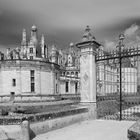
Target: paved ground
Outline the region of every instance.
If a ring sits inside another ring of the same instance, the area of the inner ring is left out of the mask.
[[[90,121],[87,121],[72,125],[61,129],[52,131],[44,134],[39,135],[35,138],[32,140],[128,140],[127,137],[127,130],[131,125],[135,123],[134,121],[120,121],[122,122],[111,120],[94,120]]]

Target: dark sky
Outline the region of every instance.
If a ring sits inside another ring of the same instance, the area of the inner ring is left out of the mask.
[[[84,28],[85,30],[86,24],[90,26],[94,35],[100,42],[104,42],[106,47],[109,48],[116,43],[119,33],[124,32],[127,37],[126,41],[130,43],[130,40],[139,43],[139,33],[140,27],[139,29],[140,21],[140,0],[0,0],[0,48],[2,49],[8,47],[20,46],[21,36],[21,32],[24,27],[27,31],[29,37],[30,33],[30,27],[34,24],[38,27],[39,37],[42,32],[45,36],[46,43],[51,44],[55,43],[59,47],[63,48],[68,47],[70,42],[79,42],[83,33]]]

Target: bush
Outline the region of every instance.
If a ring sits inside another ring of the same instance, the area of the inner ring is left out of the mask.
[[[0,115],[4,116],[8,115],[8,109],[1,109],[0,111]]]

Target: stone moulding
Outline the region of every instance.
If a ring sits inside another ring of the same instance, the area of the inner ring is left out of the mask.
[[[9,67],[13,68],[18,67],[22,68],[27,67],[27,68],[29,67],[33,67],[37,68],[46,69],[52,70],[54,69],[59,70],[60,68],[61,67],[57,64],[46,61],[36,60],[26,60],[15,59],[11,60],[6,60],[0,61],[0,65],[1,69],[5,68],[9,68]]]

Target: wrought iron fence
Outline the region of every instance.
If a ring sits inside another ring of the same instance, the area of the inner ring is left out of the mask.
[[[140,116],[140,47],[133,47],[129,48],[125,46],[123,42],[124,38],[125,37],[122,33],[119,37],[119,44],[116,48],[116,50],[109,51],[109,52],[105,51],[102,49],[98,50],[98,54],[96,55],[97,73],[97,114],[99,118],[112,119],[122,120],[125,119],[137,120]]]

